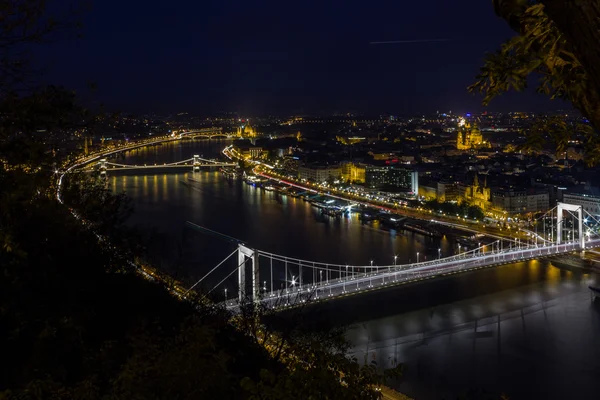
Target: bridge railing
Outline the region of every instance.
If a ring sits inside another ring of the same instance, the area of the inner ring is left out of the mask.
[[[314,299],[328,298],[342,296],[350,293],[368,290],[379,287],[417,279],[421,279],[442,274],[449,274],[499,264],[566,253],[580,249],[580,244],[576,241],[562,244],[538,245],[532,244],[500,251],[489,252],[479,255],[457,255],[436,260],[402,265],[374,266],[378,271],[356,273],[352,276],[344,277],[340,274],[337,278],[312,282],[307,284],[289,287],[270,292],[266,291],[259,301],[279,307],[292,305]],[[600,239],[591,239],[586,242],[586,247],[595,247],[600,246]],[[237,307],[237,300],[231,299],[226,303],[228,308]],[[339,272],[339,270],[331,269],[330,272]],[[304,266],[310,268],[309,264]]]

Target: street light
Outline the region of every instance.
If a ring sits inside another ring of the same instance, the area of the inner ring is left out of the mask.
[[[438,260],[441,259],[441,248],[438,248]]]
[[[397,260],[397,255],[395,255],[394,258],[394,266],[396,266]]]
[[[346,281],[348,277],[348,265],[346,265],[346,279],[344,279],[343,284],[343,293],[347,292],[346,291]]]
[[[225,302],[227,302],[227,288],[224,289],[225,297]]]
[[[417,252],[416,254],[417,258],[417,263],[419,263],[419,254],[421,253]]]

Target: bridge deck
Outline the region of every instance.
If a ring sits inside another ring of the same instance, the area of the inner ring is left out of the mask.
[[[489,267],[505,264],[563,254],[581,249],[579,243],[568,243],[557,245],[533,246],[522,249],[514,249],[468,257],[454,256],[439,260],[399,266],[385,266],[379,267],[380,272],[355,274],[347,279],[336,279],[319,283],[284,289],[271,293],[263,293],[259,301],[269,308],[282,308],[291,307],[307,302],[332,300],[408,283]],[[226,307],[235,311],[239,306],[237,299],[232,299],[226,302]],[[586,248],[600,247],[600,239],[586,241]]]

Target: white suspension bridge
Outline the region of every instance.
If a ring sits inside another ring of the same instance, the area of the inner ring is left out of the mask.
[[[218,269],[231,264],[225,263],[237,253],[237,261],[229,271],[227,276],[207,292],[219,291],[227,308],[237,310],[242,303],[248,301],[262,304],[269,308],[278,309],[295,306],[305,302],[330,300],[360,294],[409,282],[427,279],[510,263],[559,255],[596,247],[600,247],[600,223],[596,217],[586,212],[581,206],[559,203],[556,207],[533,221],[527,242],[512,238],[501,239],[446,257],[440,256],[436,259],[400,265],[396,263],[398,256],[389,257],[394,262],[386,265],[359,265],[327,263],[290,257],[251,248],[242,242],[188,222],[192,228],[220,236],[237,244],[237,248],[191,287],[188,291],[192,290]]]
[[[122,164],[109,161],[105,158],[100,159],[97,164],[101,175],[106,175],[107,171],[128,170],[175,168],[183,168],[192,169],[192,171],[198,171],[204,167],[238,167],[236,163],[222,161],[214,159],[206,159],[202,158],[198,155],[194,155],[192,158],[170,163],[159,163],[149,164],[147,163],[138,165],[126,164]]]

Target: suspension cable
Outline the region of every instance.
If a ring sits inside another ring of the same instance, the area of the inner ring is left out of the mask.
[[[184,294],[185,295],[186,294],[196,286],[200,283],[209,275],[214,271],[226,261],[236,252],[238,251],[237,247],[236,249],[218,264],[203,277],[199,280],[187,290]]]
[[[207,291],[207,295],[211,293],[213,290],[219,286],[241,267],[243,265],[248,261],[246,259],[240,263],[237,268],[236,268],[228,275],[211,289],[208,293]],[[244,284],[245,284],[245,282],[241,283]],[[240,289],[241,291],[241,288]]]

